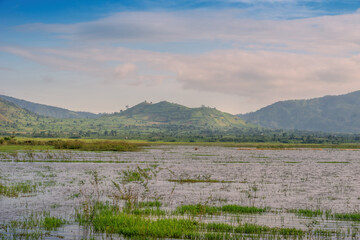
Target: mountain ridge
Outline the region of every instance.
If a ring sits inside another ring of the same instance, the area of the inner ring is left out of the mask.
[[[75,118],[73,119],[80,118],[97,118],[101,116],[101,114],[96,114],[88,112],[78,111],[74,111],[63,108],[48,105],[44,104],[35,103],[21,99],[3,95],[0,95],[0,99],[1,98],[18,106],[24,109],[26,109],[41,116],[59,118]]]
[[[311,131],[336,132],[353,133],[360,133],[360,108],[358,107],[360,104],[360,91],[357,91],[340,95],[328,95],[321,97],[304,100],[294,100],[280,101],[250,113],[236,115],[248,122],[259,125],[266,128],[279,129],[293,129]]]
[[[146,124],[163,124],[186,125],[197,124],[197,126],[220,127],[229,127],[233,126],[244,127],[254,127],[250,124],[247,124],[241,119],[234,115],[217,110],[214,108],[205,107],[195,108],[191,108],[181,105],[175,103],[171,103],[167,101],[163,101],[156,103],[149,103],[145,101],[119,113],[110,114],[101,118],[111,118],[130,119]]]

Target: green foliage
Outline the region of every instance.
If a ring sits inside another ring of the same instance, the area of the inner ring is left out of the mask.
[[[134,151],[139,150],[139,148],[138,144],[134,144],[125,142],[115,141],[117,142],[111,141],[103,141],[87,142],[76,140],[69,140],[67,141],[63,140],[60,140],[52,142],[52,144],[55,148],[56,149],[69,149],[74,150],[95,151]]]
[[[63,219],[55,217],[46,216],[42,221],[41,224],[42,228],[43,227],[47,230],[55,230],[59,227],[60,227],[66,223],[67,222]]]
[[[200,215],[205,214],[219,214],[222,212],[230,213],[235,214],[253,214],[266,212],[268,210],[265,208],[261,208],[245,206],[235,205],[226,205],[219,207],[214,206],[210,206],[203,204],[198,203],[200,204],[192,205],[183,205],[178,208],[174,211],[180,214]]]
[[[268,210],[265,208],[259,208],[252,206],[248,206],[230,205],[225,205],[221,207],[221,211],[236,214],[249,214],[266,212]]]
[[[175,212],[177,212],[179,214],[201,215],[206,214],[218,214],[219,212],[219,208],[214,206],[210,206],[199,203],[200,204],[192,205],[183,205],[179,207],[176,208]]]
[[[32,184],[31,182],[20,182],[10,185],[5,185],[2,183],[0,183],[0,196],[2,195],[8,197],[17,197],[21,194],[24,194],[36,192],[37,187],[36,184]]]
[[[211,179],[170,179],[167,181],[171,182],[184,183],[230,183],[234,181],[231,181],[219,180]]]
[[[339,220],[356,221],[360,221],[360,213],[336,213],[333,215],[335,219]]]
[[[290,210],[289,211],[289,212],[294,213],[297,215],[299,215],[311,218],[312,217],[316,217],[321,216],[323,215],[323,211],[322,210],[318,210],[302,209],[292,209]]]
[[[85,118],[77,119],[63,119],[40,116],[19,107],[0,98],[0,136],[18,136],[42,138],[68,138],[77,139],[81,138],[104,139],[140,139],[152,142],[188,142],[193,143],[204,142],[225,143],[229,142],[246,143],[264,143],[264,148],[269,141],[273,146],[281,148],[289,146],[283,144],[329,144],[329,147],[337,147],[342,143],[360,143],[360,134],[334,134],[293,130],[283,130],[265,129],[246,123],[241,119],[235,116],[221,112],[213,108],[202,107],[198,108],[189,108],[176,104],[165,102],[154,104],[144,102],[119,113],[105,115],[96,119]],[[6,144],[5,140],[1,139],[0,144]],[[350,122],[346,126],[352,126]]]
[[[186,234],[195,231],[197,227],[197,222],[185,219],[147,219],[140,216],[133,215],[122,212],[114,211],[113,207],[109,205],[98,204],[91,222],[96,232],[104,232],[112,234],[115,233],[130,237],[139,236],[157,238],[182,238]],[[83,219],[80,213],[79,218]]]
[[[236,225],[235,226],[224,223],[203,223],[194,220],[177,218],[161,218],[161,215],[157,215],[159,218],[149,218],[141,214],[147,212],[138,211],[136,214],[122,211],[118,208],[108,204],[96,203],[94,207],[91,221],[87,221],[84,217],[83,213],[79,212],[78,217],[78,221],[82,224],[90,224],[96,232],[103,232],[109,234],[119,234],[125,237],[133,237],[145,239],[150,238],[159,238],[198,239],[244,239],[244,237],[254,237],[257,239],[268,239],[268,237],[276,239],[290,238],[294,239],[301,238],[306,235],[306,232],[300,229],[292,228],[277,228],[247,223]],[[178,209],[194,209],[195,205],[191,206],[180,206]],[[318,235],[329,235],[329,232],[325,231]],[[208,213],[213,212],[208,209]]]

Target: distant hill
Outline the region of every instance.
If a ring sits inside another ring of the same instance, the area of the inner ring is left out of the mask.
[[[28,110],[39,115],[44,116],[58,118],[87,118],[94,119],[99,117],[102,115],[88,112],[78,112],[69,110],[62,108],[45,105],[31,102],[11,97],[8,96],[0,95],[0,99],[1,98],[16,105],[20,107]]]
[[[251,113],[238,115],[238,116],[251,123],[260,125],[266,128],[281,129],[291,129],[317,131],[331,132],[360,133],[360,91],[356,91],[348,94],[336,96],[328,96],[306,100],[291,100],[278,102]]]
[[[141,125],[192,125],[198,127],[220,128],[225,127],[239,127],[243,128],[254,127],[250,124],[247,124],[241,119],[236,116],[216,110],[215,108],[202,107],[198,108],[189,108],[178,104],[170,103],[165,101],[153,104],[147,102],[143,102],[133,107],[121,112],[105,116],[99,119],[109,119],[130,124]]]
[[[0,123],[12,123],[17,121],[18,122],[27,119],[36,119],[36,115],[24,109],[23,109],[16,105],[0,98]]]

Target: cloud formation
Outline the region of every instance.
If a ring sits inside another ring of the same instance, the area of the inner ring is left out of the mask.
[[[301,51],[321,53],[345,53],[360,51],[360,11],[351,14],[334,16],[327,16],[290,20],[257,20],[248,18],[244,10],[225,10],[221,11],[205,10],[192,10],[177,12],[121,12],[96,21],[71,24],[44,24],[40,23],[18,26],[17,30],[36,31],[43,31],[57,34],[60,38],[85,42],[135,43],[201,41],[225,41],[244,48],[253,48]]]
[[[70,71],[90,76],[107,85],[157,86],[174,80],[184,89],[238,96],[246,99],[249,104],[269,104],[278,100],[315,97],[330,94],[340,94],[360,89],[360,11],[345,15],[316,17],[288,20],[263,20],[248,18],[248,14],[244,10],[194,10],[171,12],[121,12],[95,21],[70,24],[48,24],[38,23],[19,26],[17,30],[36,31],[44,31],[65,39],[71,43],[68,47],[56,48],[22,47],[9,46],[0,48],[0,50],[16,55],[60,71]],[[129,43],[133,44],[174,43],[191,43],[194,42],[207,43],[211,46],[209,51],[189,54],[119,47],[119,45]],[[214,42],[226,43],[227,48],[219,50]],[[259,2],[277,2],[281,0],[263,0]],[[246,3],[248,0],[238,0]]]
[[[360,88],[360,55],[348,57],[317,56],[284,52],[229,50],[219,50],[197,55],[185,55],[137,50],[132,50],[121,48],[109,49],[105,48],[99,49],[64,50],[44,49],[18,49],[8,48],[7,51],[30,59],[53,68],[80,72],[101,78],[107,84],[147,85],[153,86],[169,79],[174,79],[186,89],[237,95],[254,101],[267,102],[282,99],[320,96],[326,94],[334,94],[348,92]],[[112,67],[108,66],[111,61],[119,63]],[[144,66],[153,72],[144,72]]]

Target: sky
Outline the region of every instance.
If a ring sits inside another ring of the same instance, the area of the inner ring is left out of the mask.
[[[116,112],[144,101],[152,102],[167,101],[191,107],[209,106],[234,114],[255,111],[277,101],[293,99],[305,99],[330,95],[337,95],[360,90],[360,0],[354,0],[203,0],[54,0],[0,0],[0,94],[6,95],[30,101],[79,111],[102,112]]]

